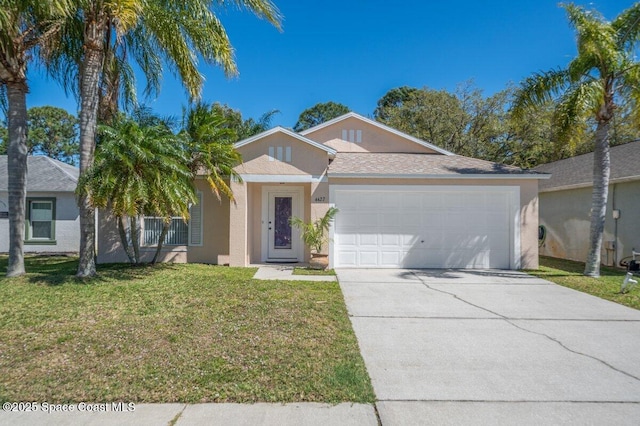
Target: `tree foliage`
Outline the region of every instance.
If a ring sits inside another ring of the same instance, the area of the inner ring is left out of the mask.
[[[233,168],[241,162],[241,156],[235,149],[233,145],[237,137],[235,130],[227,124],[227,120],[222,110],[217,104],[209,105],[202,103],[197,103],[188,108],[183,115],[182,129],[180,134],[184,142],[184,147],[189,159],[189,168],[194,178],[197,174],[204,176],[214,194],[219,198],[224,195],[233,201],[233,194],[227,180],[230,177],[239,181],[240,177]]]
[[[193,175],[189,167],[190,160],[189,153],[183,149],[183,140],[162,123],[146,121],[139,122],[130,117],[118,116],[111,125],[102,125],[99,130],[100,142],[96,150],[96,160],[88,172],[82,175],[78,187],[78,195],[89,197],[92,206],[98,208],[108,208],[116,218],[122,245],[132,264],[140,263],[140,216],[147,215],[163,218],[167,227],[172,217],[179,216],[187,220],[189,216],[189,203],[197,202],[193,180]],[[159,249],[162,243],[162,237],[159,242]]]
[[[39,53],[47,52],[47,43],[59,33],[61,24],[70,12],[72,2],[65,0],[42,1],[38,0],[1,0],[0,5],[0,104],[7,118],[8,144],[4,142],[8,157],[9,227],[9,258],[7,270],[7,277],[19,276],[25,273],[23,251],[26,209],[27,143],[27,108],[26,95],[29,89],[26,77],[28,66]]]
[[[147,78],[147,92],[158,89],[163,69],[167,68],[179,77],[191,99],[199,99],[204,78],[198,69],[198,61],[220,66],[227,75],[235,75],[237,71],[231,44],[223,26],[213,10],[215,6],[222,7],[228,4],[247,10],[279,27],[281,18],[278,9],[270,0],[235,0],[231,2],[213,2],[206,0],[191,0],[179,2],[168,0],[80,0],[74,3],[75,9],[65,26],[61,37],[57,38],[47,58],[52,75],[64,83],[66,87],[78,95],[80,102],[80,175],[84,174],[93,165],[97,126],[101,102],[104,110],[117,108],[120,87],[133,89],[137,86],[131,83],[133,76],[129,60],[135,61]],[[95,276],[95,216],[87,194],[79,197],[80,223],[80,256],[77,276],[82,277]]]
[[[342,104],[330,101],[325,103],[319,103],[303,111],[300,115],[294,127],[294,131],[299,132],[318,125],[349,112],[351,110],[346,106]]]
[[[616,118],[622,104],[627,107],[627,119],[637,125],[640,111],[640,64],[637,60],[637,50],[640,39],[640,3],[636,3],[610,22],[598,12],[571,4],[563,5],[567,13],[568,19],[576,34],[577,56],[572,59],[566,68],[537,73],[524,80],[513,103],[513,114],[518,118],[528,109],[550,102],[554,104],[554,120],[559,130],[558,139],[572,146],[584,137],[585,129],[591,127],[594,137],[594,173],[589,252],[584,275],[598,277],[600,272],[600,263],[610,172],[610,142]]]
[[[76,164],[79,153],[78,148],[77,118],[66,111],[60,108],[49,106],[35,107],[28,110],[28,145],[30,154],[40,154],[71,164]]]

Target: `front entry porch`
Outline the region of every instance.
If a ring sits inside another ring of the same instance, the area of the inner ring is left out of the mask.
[[[229,265],[234,266],[248,266],[252,264],[279,263],[306,263],[310,257],[309,249],[302,243],[299,230],[289,225],[290,216],[300,217],[306,222],[325,211],[328,205],[328,183],[320,178],[302,175],[289,177],[286,182],[268,181],[253,182],[251,176],[243,176],[244,183],[230,182],[236,202],[230,203],[229,250]]]

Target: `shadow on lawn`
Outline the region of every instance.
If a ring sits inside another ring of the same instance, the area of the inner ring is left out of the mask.
[[[62,256],[38,256],[25,256],[25,268],[28,272],[24,278],[30,283],[56,286],[68,283],[87,285],[99,283],[118,281],[128,281],[146,278],[153,271],[171,269],[175,268],[173,264],[141,265],[119,264],[102,264],[97,266],[97,275],[92,278],[79,278],[75,276],[78,265],[78,259],[74,257]],[[0,256],[0,280],[4,277],[8,263],[8,256]]]

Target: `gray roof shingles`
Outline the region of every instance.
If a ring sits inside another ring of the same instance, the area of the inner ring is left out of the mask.
[[[593,153],[586,154],[542,165],[535,168],[536,171],[553,174],[550,180],[540,182],[539,188],[541,192],[574,187],[584,187],[591,186],[593,182]],[[613,181],[640,179],[640,140],[610,148],[611,169],[610,180]]]
[[[76,189],[79,172],[77,168],[65,163],[43,156],[29,156],[27,162],[28,171],[27,178],[27,192],[72,192]],[[7,155],[0,155],[0,191],[8,191],[8,160]]]
[[[441,175],[506,175],[543,174],[512,166],[456,155],[425,154],[407,153],[351,153],[339,152],[329,167],[328,176],[337,175],[388,175],[401,176],[424,175],[428,176]]]

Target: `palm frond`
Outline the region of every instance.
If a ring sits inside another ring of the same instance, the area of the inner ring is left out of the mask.
[[[618,48],[624,50],[631,48],[640,41],[640,3],[637,2],[617,16],[611,25],[617,34],[617,40]]]
[[[570,85],[571,79],[569,71],[560,69],[537,73],[525,79],[515,93],[511,109],[514,118],[523,116],[526,109],[544,104],[553,101]]]

